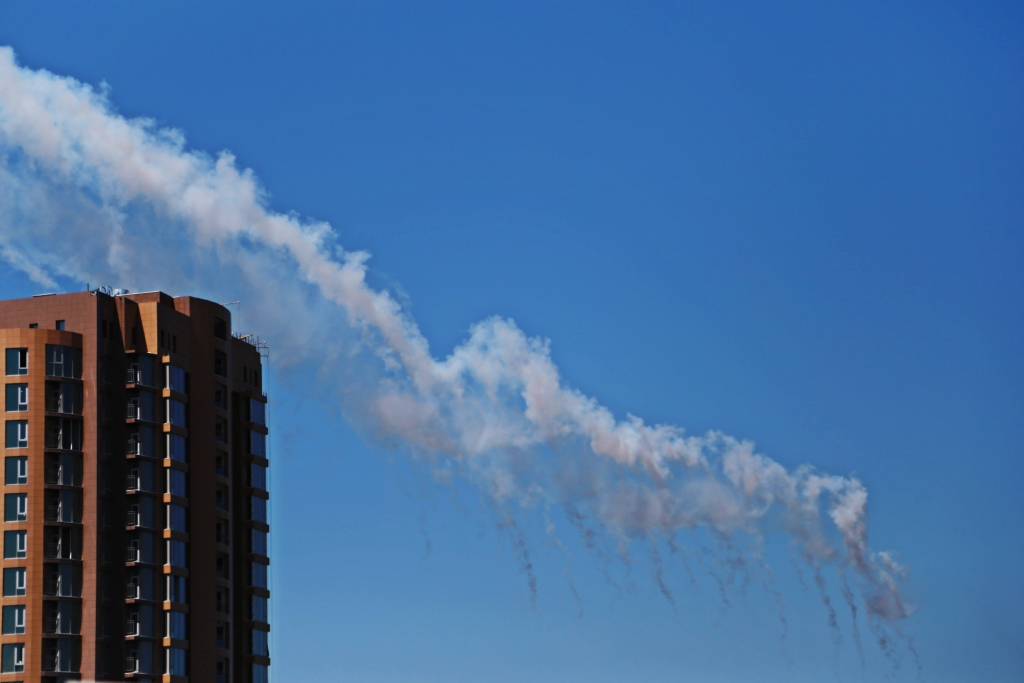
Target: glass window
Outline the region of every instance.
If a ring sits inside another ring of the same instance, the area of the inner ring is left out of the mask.
[[[173,434],[168,434],[167,449],[168,457],[173,460],[184,462],[186,461],[186,442],[183,436]]]
[[[183,368],[173,365],[167,365],[167,387],[171,390],[182,394],[186,393],[185,382],[185,372]]]
[[[28,375],[28,348],[8,348],[6,351],[6,373],[8,376],[17,375]]]
[[[48,345],[46,347],[46,375],[55,377],[81,378],[81,349],[75,349],[68,346]],[[76,367],[76,357],[78,361],[78,367]]]
[[[251,683],[268,683],[269,679],[268,672],[268,668],[266,665],[256,664],[251,664],[250,679]]]
[[[251,596],[250,615],[251,620],[256,622],[267,623],[268,619],[267,604],[267,599],[259,596]]]
[[[15,494],[5,494],[4,498],[5,506],[5,522],[27,521],[27,494],[23,493],[17,493]]]
[[[2,656],[0,656],[0,672],[5,673],[15,673],[24,672],[24,658],[25,648],[24,644],[19,643],[15,644],[4,644],[2,647]]]
[[[26,569],[22,567],[6,568],[3,571],[3,597],[14,597],[26,595]]]
[[[249,564],[249,572],[250,586],[261,588],[268,588],[267,573],[267,565],[260,563],[253,562]]]
[[[174,531],[186,532],[186,509],[181,506],[171,504],[167,506],[167,528]]]
[[[175,540],[167,540],[167,564],[177,567],[186,567],[186,547],[184,542]]]
[[[166,673],[171,675],[182,676],[186,676],[185,659],[185,650],[178,648],[166,648]]]
[[[250,643],[251,653],[263,657],[270,656],[270,651],[266,645],[266,631],[257,631],[254,629],[250,632],[252,635],[252,640]]]
[[[13,456],[5,458],[5,485],[23,485],[27,484],[27,456]]]
[[[167,492],[173,495],[183,497],[187,497],[186,476],[183,471],[175,469],[169,469],[167,476]]]
[[[250,445],[249,453],[255,455],[266,458],[266,436],[256,431],[250,431],[249,447]]]
[[[255,423],[265,426],[266,424],[266,417],[265,413],[266,406],[264,403],[253,398],[250,398],[250,420]]]
[[[253,488],[261,490],[267,490],[266,479],[266,472],[267,468],[256,464],[250,464],[249,469],[249,485]]]
[[[168,423],[174,425],[182,427],[186,427],[186,408],[183,402],[173,399],[167,399],[167,419]]]
[[[250,520],[266,523],[267,519],[266,500],[255,496],[250,496]]]
[[[25,615],[26,609],[24,605],[3,606],[2,617],[2,634],[8,635],[25,634]]]
[[[249,549],[252,554],[267,555],[267,536],[266,532],[253,529],[250,532],[250,547]]]
[[[183,603],[187,603],[186,584],[186,577],[171,575],[166,577],[166,600],[172,602]]]
[[[166,637],[178,639],[187,639],[186,632],[186,613],[171,611],[167,613],[166,630]]]
[[[6,448],[28,448],[28,424],[27,420],[8,420],[6,423],[6,439],[5,444]]]
[[[28,410],[28,384],[6,384],[6,412],[24,412]]]
[[[27,557],[27,531],[8,531],[4,533],[4,559],[21,559]]]

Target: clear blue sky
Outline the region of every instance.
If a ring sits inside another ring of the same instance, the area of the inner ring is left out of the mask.
[[[346,248],[370,250],[376,281],[404,292],[436,355],[451,351],[474,322],[494,313],[511,317],[529,334],[547,337],[566,380],[622,414],[746,437],[788,468],[808,463],[837,474],[857,473],[869,488],[872,546],[895,550],[911,570],[907,592],[919,611],[900,626],[916,640],[926,682],[1024,680],[1024,343],[1024,13],[1018,3],[628,3],[454,3],[64,2],[0,3],[0,44],[13,46],[23,64],[110,86],[120,112],[184,130],[194,148],[233,151],[269,188],[273,208],[331,221]],[[776,603],[759,587],[732,590],[726,606],[705,569],[694,566],[695,587],[678,561],[667,559],[666,578],[679,603],[676,612],[661,597],[641,557],[620,590],[604,581],[600,561],[568,544],[579,606],[562,578],[567,558],[545,538],[542,519],[528,521],[540,586],[533,610],[512,551],[471,491],[437,485],[402,456],[367,444],[309,392],[310,372],[275,378],[273,505],[273,668],[276,681],[427,682],[843,681],[863,679],[848,624],[837,647],[809,575],[800,580],[783,544],[769,543],[768,556],[787,607],[784,639]],[[906,657],[895,675],[864,629],[867,679],[917,680]],[[33,294],[38,287],[0,265],[3,298]]]

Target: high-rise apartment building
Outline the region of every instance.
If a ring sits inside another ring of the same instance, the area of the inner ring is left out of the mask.
[[[249,338],[232,335],[230,310],[216,303],[192,297],[95,291],[0,301],[0,348],[4,348],[5,390],[3,486],[2,628],[0,634],[0,683],[129,680],[175,683],[267,683],[269,661],[266,406],[260,349]]]

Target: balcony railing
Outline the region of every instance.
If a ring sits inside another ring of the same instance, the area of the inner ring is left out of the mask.
[[[134,673],[138,672],[138,659],[134,656],[127,656],[125,662],[125,673]]]
[[[44,556],[49,559],[54,559],[61,558],[62,549],[62,545],[60,541],[49,541],[44,544]]]
[[[129,438],[127,441],[127,454],[136,455],[141,454],[140,443],[137,439]]]
[[[139,586],[137,582],[129,582],[126,587],[126,599],[139,599]]]
[[[141,479],[138,475],[134,474],[127,475],[126,490],[135,491],[141,490]]]
[[[45,521],[50,522],[58,522],[63,521],[61,518],[61,504],[55,505],[47,505],[45,508]]]
[[[126,562],[138,562],[140,557],[139,547],[134,546],[128,546],[126,549]]]
[[[126,622],[126,627],[125,636],[135,636],[139,635],[139,622],[134,618],[129,618]]]
[[[46,579],[44,582],[44,595],[49,596],[59,596],[60,584],[59,578],[52,577]]]
[[[61,412],[61,397],[58,395],[54,396],[46,396],[45,406],[46,411],[51,412]]]
[[[141,371],[135,368],[128,368],[126,372],[126,384],[141,384]]]
[[[141,413],[138,403],[128,403],[127,408],[126,419],[140,419]]]

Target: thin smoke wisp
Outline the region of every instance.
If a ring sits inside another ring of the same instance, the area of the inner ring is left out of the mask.
[[[342,249],[330,225],[271,210],[258,180],[227,152],[214,156],[187,148],[182,133],[118,115],[105,92],[70,78],[20,66],[11,48],[0,48],[0,257],[44,287],[54,289],[59,281],[107,283],[175,292],[214,292],[262,302],[250,319],[288,357],[318,362],[322,372],[345,381],[346,415],[366,433],[470,482],[499,508],[541,506],[561,508],[582,531],[622,543],[671,540],[676,534],[697,529],[725,539],[784,532],[814,570],[829,563],[854,582],[843,591],[854,614],[861,607],[875,625],[890,625],[910,614],[899,588],[905,571],[890,554],[869,548],[865,488],[857,478],[822,474],[809,465],[791,471],[756,451],[752,443],[717,433],[689,435],[675,425],[651,425],[632,415],[620,420],[596,400],[566,385],[551,358],[547,341],[526,336],[511,320],[494,317],[473,325],[466,340],[443,359],[435,358],[417,324],[392,295],[368,284],[368,253]]]

